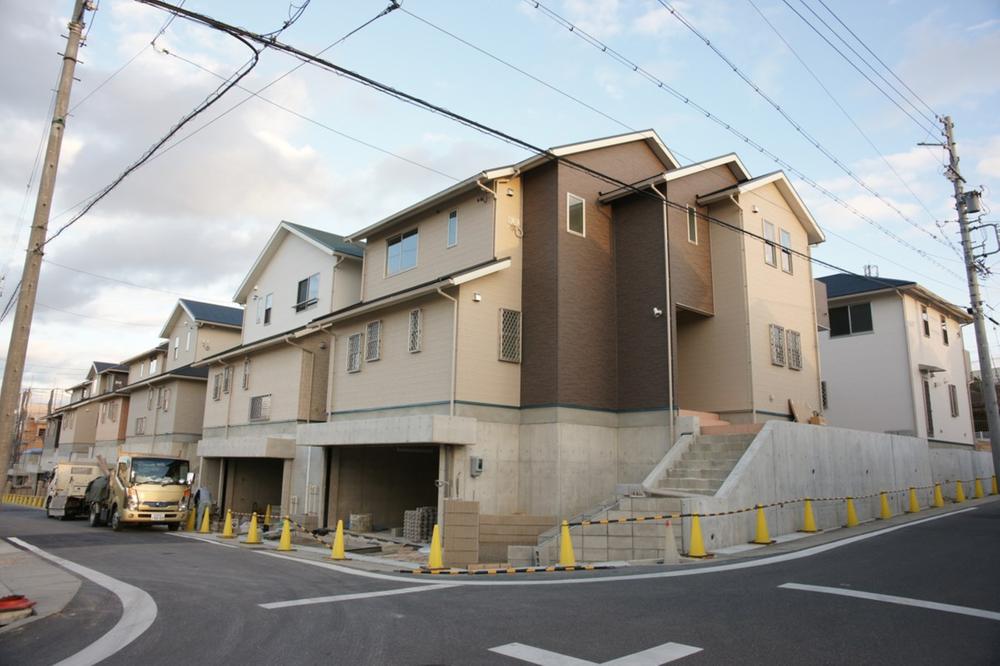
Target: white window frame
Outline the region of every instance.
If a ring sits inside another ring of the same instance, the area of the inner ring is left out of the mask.
[[[255,296],[256,304],[256,324],[261,325],[263,320],[264,299],[259,295]]]
[[[251,422],[270,421],[271,400],[272,394],[264,394],[251,397],[249,404],[249,412],[248,417]],[[257,415],[255,417],[255,402],[257,407],[256,411]]]
[[[784,229],[779,229],[779,242],[781,270],[788,274],[794,274],[793,258],[791,248],[791,233]]]
[[[163,388],[163,400],[162,411],[165,412],[169,411],[170,402],[171,396],[171,388]]]
[[[137,417],[135,423],[135,435],[144,435],[145,431],[146,417]]]
[[[770,356],[772,365],[781,367],[785,367],[787,354],[786,355],[784,328],[775,324],[769,324],[769,338]]]
[[[787,367],[791,370],[798,371],[802,369],[801,333],[793,330],[786,330],[787,352],[786,351],[787,363]]]
[[[159,359],[155,358],[150,359],[149,364],[149,376],[153,376],[157,371],[157,360]]]
[[[173,359],[176,360],[179,358],[180,336],[175,336],[174,342],[173,353]]]
[[[920,317],[922,321],[923,331],[924,337],[929,338],[931,334],[930,331],[930,316],[928,306],[921,304]]]
[[[959,416],[959,404],[957,390],[957,386],[953,384],[948,384],[948,390],[951,415],[954,419]]]
[[[152,411],[154,403],[154,395],[155,389],[149,386],[147,396],[147,411]]]
[[[566,211],[566,229],[568,233],[586,238],[586,200],[580,196],[567,192]],[[571,228],[571,208],[574,203],[579,203],[581,206],[581,211],[582,231],[576,231]]]
[[[192,331],[190,329],[186,332],[185,349],[185,353],[191,350]]]
[[[416,268],[419,264],[419,228],[415,227],[408,230],[392,236],[386,239],[385,276],[388,277],[400,274]],[[403,244],[405,240],[412,237],[416,238],[415,239],[416,246],[414,254],[413,265],[403,266]],[[391,248],[398,243],[400,247],[399,267],[395,271],[391,270],[390,260]]]
[[[522,312],[507,308],[500,308],[498,312],[498,360],[502,362],[515,363],[521,363],[523,338],[523,331]],[[505,345],[505,332],[504,328],[505,316],[508,313],[516,315],[517,329],[516,334],[517,338],[516,343],[516,355],[508,355],[504,353]]]
[[[320,279],[320,275],[318,272],[298,281],[296,289],[296,302],[293,307],[297,313],[315,306],[318,302]],[[300,300],[300,293],[302,290],[303,283],[305,283],[305,298]]]
[[[777,253],[777,227],[772,223],[763,219],[764,252],[765,264],[776,268],[778,264]]]
[[[221,400],[222,393],[221,389],[222,387],[222,372],[218,372],[213,374],[213,381],[212,396],[213,400],[217,401]]]
[[[348,341],[346,349],[346,358],[347,356],[346,368],[348,373],[357,373],[361,371],[362,346],[363,338],[363,333],[354,333],[348,337]]]
[[[458,236],[458,217],[457,210],[451,210],[448,217],[447,238],[447,248],[451,248],[457,246],[459,241]]]
[[[686,221],[688,242],[697,246],[698,243],[697,210],[688,204],[686,213],[687,213]]]
[[[943,345],[950,346],[950,340],[948,326],[948,321],[946,315],[940,315],[940,319]]]
[[[223,371],[222,390],[223,394],[229,394],[232,387],[232,383],[233,369],[231,365],[225,365]]]
[[[264,298],[264,312],[263,325],[265,326],[270,325],[272,318],[273,293],[267,293]]]
[[[138,375],[140,379],[145,377],[146,371],[146,361],[144,360],[139,363],[139,371]]]
[[[364,357],[365,362],[372,362],[380,360],[381,356],[382,320],[375,320],[365,324],[365,338],[366,342],[365,346]]]
[[[419,353],[422,348],[422,337],[423,311],[419,308],[409,311],[408,324],[408,353]]]
[[[242,387],[245,391],[249,389],[250,385],[251,359],[249,358],[245,358],[243,365]]]

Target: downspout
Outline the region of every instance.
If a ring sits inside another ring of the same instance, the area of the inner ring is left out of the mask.
[[[675,424],[675,399],[674,392],[673,341],[674,310],[671,296],[669,229],[667,183],[665,179],[663,194],[658,190],[654,184],[650,184],[651,190],[661,198],[662,210],[664,257],[664,273],[667,320],[666,344],[667,348],[668,376],[668,420],[670,432],[671,444],[676,441]]]
[[[225,438],[228,439],[230,430],[231,412],[231,403],[233,390],[232,381],[232,376],[230,379],[230,390],[227,396],[227,403],[225,423]],[[229,363],[224,361],[220,361],[223,372],[223,379],[222,386],[220,386],[220,390],[224,390],[224,383],[226,368],[230,367]]]
[[[449,397],[449,416],[455,416],[455,411],[456,378],[457,366],[457,334],[458,312],[458,303],[457,299],[447,294],[439,287],[437,290],[438,294],[453,303],[452,347],[451,370],[451,383]]]
[[[750,403],[752,423],[756,421],[756,403],[754,394],[752,349],[751,340],[751,325],[749,291],[747,272],[747,261],[745,253],[745,240],[744,235],[740,233],[740,240],[741,250],[740,254],[741,268],[741,276],[744,294],[746,342],[747,358],[747,373],[748,395]],[[730,193],[729,198],[738,211],[740,229],[744,229],[743,210],[739,203],[738,196]]]

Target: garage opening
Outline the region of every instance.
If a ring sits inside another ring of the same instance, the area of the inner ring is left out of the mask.
[[[327,516],[327,526],[334,527],[339,518],[348,527],[352,514],[371,514],[372,531],[385,531],[404,527],[404,512],[421,507],[437,507],[438,499],[439,449],[438,445],[412,446],[367,446],[329,447],[329,510]]]
[[[223,507],[237,513],[264,513],[269,504],[274,512],[282,512],[281,505],[284,460],[273,458],[227,458],[224,462],[225,466],[223,495],[224,493]]]

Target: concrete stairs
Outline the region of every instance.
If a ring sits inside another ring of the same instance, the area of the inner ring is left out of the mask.
[[[680,461],[672,467],[658,480],[657,487],[662,490],[678,492],[680,494],[697,494],[714,495],[729,475],[756,436],[756,432],[728,434],[704,434],[696,436],[688,449],[681,457]]]

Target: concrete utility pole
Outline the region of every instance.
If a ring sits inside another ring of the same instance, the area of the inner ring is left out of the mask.
[[[76,0],[68,30],[67,41],[43,166],[25,261],[14,316],[13,325],[0,392],[0,463],[3,467],[3,477],[0,487],[6,492],[8,481],[7,470],[11,460],[11,449],[15,433],[15,415],[18,405],[43,253],[42,247],[45,242],[70,95],[84,23],[84,15],[89,3],[85,0]]]
[[[1000,413],[998,407],[992,363],[985,322],[985,316],[972,244],[963,185],[964,181],[959,169],[959,158],[953,134],[953,123],[950,116],[945,116],[942,121],[944,127],[950,161],[947,176],[953,183],[955,202],[960,230],[973,316],[981,377],[981,384],[989,430],[995,474],[1000,475]]]

